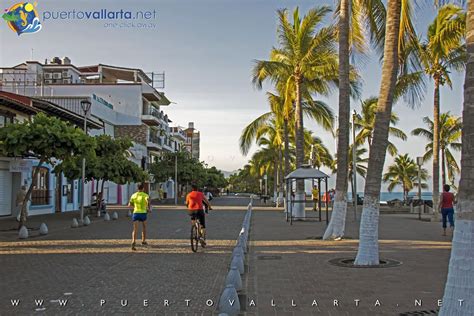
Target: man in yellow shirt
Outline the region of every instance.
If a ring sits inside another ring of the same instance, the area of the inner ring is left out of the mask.
[[[142,245],[147,245],[146,238],[146,228],[147,212],[151,210],[151,206],[149,202],[149,196],[147,193],[143,192],[144,188],[143,184],[138,184],[138,192],[134,193],[131,197],[128,206],[134,208],[132,218],[133,223],[132,242],[131,250],[136,250],[135,246],[138,229],[138,222],[142,222]]]

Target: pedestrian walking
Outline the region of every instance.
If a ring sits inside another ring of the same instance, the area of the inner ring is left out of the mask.
[[[22,218],[21,217],[21,213],[24,203],[26,203],[26,210],[25,212],[23,221],[25,221],[28,216],[28,201],[25,201],[25,200],[27,193],[27,189],[25,185],[22,185],[16,196],[17,219],[18,222],[21,222]]]
[[[138,222],[142,222],[142,245],[146,246],[148,244],[146,240],[146,233],[147,213],[151,211],[151,205],[149,199],[149,195],[144,192],[144,188],[143,184],[138,184],[138,191],[131,196],[128,206],[130,207],[133,206],[133,212],[132,219],[133,223],[132,242],[131,246],[132,250],[136,250],[136,239],[138,231]]]
[[[444,185],[444,191],[441,195],[439,207],[439,209],[441,209],[442,218],[443,236],[446,236],[447,220],[449,220],[451,230],[454,230],[454,210],[455,196],[453,193],[449,192],[450,190],[450,186],[448,185]]]

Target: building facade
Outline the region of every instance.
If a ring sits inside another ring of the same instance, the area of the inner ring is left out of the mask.
[[[36,61],[27,61],[14,67],[0,68],[0,92],[33,99],[35,103],[54,106],[82,119],[84,114],[80,105],[82,100],[88,100],[92,103],[90,120],[96,123],[95,128],[88,127],[88,133],[93,136],[105,134],[115,137],[129,137],[133,142],[133,146],[130,150],[133,161],[145,169],[165,152],[174,152],[178,146],[177,135],[172,134],[171,121],[161,108],[168,106],[170,102],[159,88],[164,86],[164,74],[147,74],[140,69],[113,66],[101,64],[80,67],[72,64],[70,59],[66,57],[62,59],[56,57],[43,63]],[[47,191],[49,200],[58,200],[54,203],[48,200],[48,207],[43,208],[42,213],[77,209],[81,190],[79,181],[62,178],[55,179],[51,174],[45,171],[39,180]],[[119,185],[112,183],[106,183],[104,196],[109,204],[126,204],[130,195],[135,189],[135,185]],[[90,203],[90,198],[97,184],[92,182],[84,187],[86,205]],[[13,177],[11,181],[22,183],[27,180]],[[10,116],[4,116],[3,121],[11,120]],[[11,192],[0,192],[0,195],[7,195]]]
[[[186,137],[185,144],[185,149],[190,153],[192,157],[199,160],[200,158],[200,132],[194,128],[194,124],[193,122],[189,122],[188,124],[188,128],[184,130]]]

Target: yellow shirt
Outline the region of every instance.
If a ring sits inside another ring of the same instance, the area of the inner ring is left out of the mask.
[[[319,190],[317,189],[313,189],[312,192],[312,197],[314,200],[318,200],[319,198]]]
[[[130,200],[130,204],[134,206],[134,210],[133,213],[147,213],[147,209],[149,198],[148,194],[144,192],[136,192],[131,196]]]

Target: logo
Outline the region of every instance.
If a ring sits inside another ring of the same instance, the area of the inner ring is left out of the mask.
[[[42,26],[40,22],[38,17],[38,13],[35,8],[37,4],[36,1],[34,4],[27,2],[21,2],[23,3],[18,3],[6,10],[2,17],[7,23],[11,29],[19,35],[26,33],[35,33],[41,30]]]

